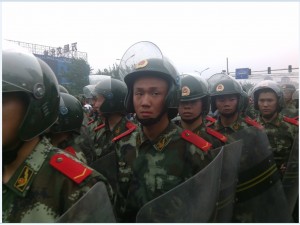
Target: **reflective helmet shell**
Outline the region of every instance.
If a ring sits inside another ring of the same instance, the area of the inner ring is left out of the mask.
[[[295,86],[292,84],[284,84],[281,86],[282,90],[291,90],[289,91],[295,92],[296,90]]]
[[[268,89],[272,91],[276,94],[278,101],[278,112],[280,112],[284,106],[285,105],[284,102],[283,93],[281,87],[275,82],[271,80],[263,80],[256,84],[253,89],[252,92],[254,99],[254,108],[257,110],[259,110],[258,105],[258,101],[259,93],[263,90],[268,90]]]
[[[2,93],[17,92],[22,92],[27,94],[29,98],[29,104],[23,121],[19,129],[19,138],[25,141],[29,140],[43,133],[57,121],[58,116],[59,98],[58,83],[55,75],[49,66],[43,61],[32,54],[17,48],[7,48],[2,51]]]
[[[73,131],[80,133],[80,129],[82,125],[83,119],[83,110],[81,104],[79,100],[73,96],[67,93],[60,93],[61,98],[60,96],[59,114],[59,118],[56,124],[54,124],[51,128],[51,132],[55,133],[59,133]]]
[[[93,96],[102,95],[104,96],[105,100],[101,106],[99,110],[103,113],[114,113],[118,112],[121,113],[125,113],[125,108],[124,103],[125,97],[127,93],[127,89],[126,85],[123,81],[112,78],[110,78],[102,81],[98,83],[95,87],[93,91]]]
[[[62,93],[70,93],[68,91],[64,86],[60,85],[59,86],[59,92]]]
[[[229,79],[223,79],[218,81],[213,85],[212,85],[210,93],[211,99],[211,106],[212,112],[215,112],[217,108],[216,109],[216,105],[215,101],[217,95],[218,96],[233,94],[237,94],[238,96],[238,107],[237,109],[240,113],[244,108],[244,100],[245,100],[242,96],[243,90],[241,86],[238,82],[231,78]]]
[[[84,87],[83,88],[83,93],[85,98],[93,98],[93,95],[92,94],[96,85],[95,84],[93,85],[88,85]]]
[[[206,81],[199,76],[191,75],[183,75],[183,77],[181,80],[181,97],[180,101],[182,102],[186,101],[190,101],[198,99],[202,99],[202,114],[205,115],[209,112],[210,102],[210,98],[208,90],[208,85]]]

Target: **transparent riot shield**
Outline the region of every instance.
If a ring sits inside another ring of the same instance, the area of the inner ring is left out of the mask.
[[[123,79],[124,81],[124,77],[135,69],[135,65],[141,61],[145,59],[154,58],[163,59],[163,55],[161,51],[158,46],[151,42],[147,41],[142,41],[134,44],[127,49],[122,58],[120,61],[119,70],[119,75],[122,81]]]
[[[79,223],[111,223],[116,222],[111,204],[106,188],[105,184],[101,182],[98,182],[77,202],[59,218],[56,222],[61,223],[70,223],[74,222]]]
[[[231,222],[232,220],[233,211],[237,184],[238,178],[238,174],[242,149],[242,140],[240,140],[223,146],[223,152],[224,150],[223,157],[221,177],[220,189],[217,203],[215,212],[210,222]],[[211,150],[214,151],[216,150]]]
[[[90,164],[90,168],[91,167],[103,175],[107,178],[109,183],[114,191],[116,191],[117,183],[117,168],[118,168],[117,164],[116,153],[113,151],[102,157]]]
[[[266,133],[254,127],[250,127],[232,135],[235,140],[243,139],[243,143],[238,180],[239,178],[236,194],[236,201],[234,209],[233,222],[291,222],[291,216],[288,209],[288,206],[284,191],[278,170],[273,158],[273,154]]]
[[[282,179],[283,186],[286,196],[288,203],[290,213],[294,213],[293,212],[299,193],[299,164],[299,138],[298,134],[297,134],[294,140],[293,146],[290,154],[288,162],[286,168],[286,172],[284,173],[283,180]]]
[[[223,156],[223,150],[221,150],[217,156],[213,160],[210,164],[195,175],[186,181],[176,187],[144,205],[137,214],[136,222],[140,223],[149,222],[163,223],[168,222],[208,222],[212,215],[217,201],[220,184],[220,180]]]

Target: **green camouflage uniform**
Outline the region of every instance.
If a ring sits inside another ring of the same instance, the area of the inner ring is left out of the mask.
[[[118,157],[119,171],[118,181],[119,183],[119,191],[116,206],[117,214],[122,222],[133,222],[139,209],[146,203],[155,198],[170,190],[195,174],[209,164],[212,159],[210,154],[202,151],[194,145],[184,140],[181,136],[182,129],[174,124],[170,122],[167,128],[154,141],[150,141],[144,134],[141,128],[132,134],[128,140],[124,142],[116,148]]]
[[[109,129],[108,125],[106,125],[102,128],[99,130],[95,132],[94,141],[95,152],[97,156],[97,159],[113,151],[114,149],[112,141],[113,138],[121,134],[127,130],[126,125],[126,124],[128,120],[126,117],[123,117],[114,127],[112,131]]]
[[[246,115],[253,119],[256,119],[259,114],[259,111],[254,109],[254,104],[249,104],[246,109],[244,113]]]
[[[76,147],[81,150],[79,151],[84,154],[84,157],[86,161],[87,165],[89,165],[94,161],[96,160],[96,156],[94,148],[94,141],[95,133],[94,129],[103,122],[99,119],[86,125],[82,125],[81,129],[80,130],[80,135],[75,138],[74,141],[75,147]]]
[[[83,181],[78,184],[60,172],[49,164],[51,157],[57,153],[65,155],[77,162],[80,162],[65,152],[53,147],[47,138],[44,136],[38,144],[26,159],[19,167],[14,174],[6,184],[2,184],[2,222],[55,222],[60,216],[83,196],[96,182],[101,181],[106,183],[107,188],[110,198],[112,198],[112,191],[105,178],[100,174],[94,171],[87,177]],[[79,163],[85,167],[86,165]]]
[[[221,122],[220,117],[213,123],[209,125],[209,127],[225,135],[228,139],[227,143],[231,143],[235,141],[237,141],[230,136],[234,133],[249,127],[249,126],[245,121],[242,115],[240,114],[238,117],[238,118],[234,123],[227,127],[224,127]]]
[[[264,126],[272,149],[275,161],[278,168],[279,170],[281,166],[282,165],[286,165],[293,143],[295,135],[298,133],[298,127],[295,126],[283,120],[283,116],[284,115],[280,114],[270,122],[266,122],[261,118],[263,117],[258,117],[257,122],[258,122]]]
[[[297,116],[298,116],[299,111],[298,110],[293,102],[292,101],[288,103],[286,103],[285,107],[281,110],[281,114],[291,118],[293,118]]]

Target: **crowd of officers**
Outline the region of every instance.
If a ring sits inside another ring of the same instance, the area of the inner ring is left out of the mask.
[[[2,51],[2,160],[3,165],[2,222],[55,222],[84,196],[89,192],[96,183],[103,183],[112,206],[115,222],[135,222],[139,210],[146,204],[180,185],[208,166],[215,159],[212,150],[238,141],[234,134],[251,127],[265,133],[268,139],[279,182],[284,177],[295,140],[298,136],[298,91],[291,83],[280,87],[275,81],[265,80],[258,83],[246,94],[239,82],[228,76],[222,76],[211,84],[199,76],[186,74],[181,77],[167,58],[145,58],[135,64],[120,80],[109,77],[95,84],[84,87],[84,99],[79,99],[69,94],[67,89],[57,83],[55,74],[45,62],[31,54],[17,48],[9,47]],[[250,208],[245,211],[239,211],[237,198],[233,198],[236,202],[230,221],[216,221],[220,222],[298,222],[298,199],[286,221],[275,221],[270,218],[256,217]],[[253,205],[263,213],[267,205]],[[86,212],[97,210],[90,207]],[[194,222],[217,222],[211,220]],[[98,201],[99,210],[102,203]],[[268,187],[262,191],[268,192]],[[270,200],[269,205],[275,204]]]

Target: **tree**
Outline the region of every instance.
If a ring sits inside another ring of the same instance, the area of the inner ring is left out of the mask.
[[[83,59],[77,59],[73,58],[69,64],[66,71],[63,72],[63,75],[68,82],[67,84],[64,84],[69,91],[71,95],[78,95],[83,92],[83,87],[89,84],[89,80],[88,77],[91,71],[91,68],[89,64]]]
[[[113,64],[112,68],[110,65],[108,69],[106,67],[102,72],[99,68],[98,71],[94,74],[99,75],[106,75],[111,76],[111,77],[116,79],[120,79],[119,73],[118,70],[118,66],[117,64]]]

